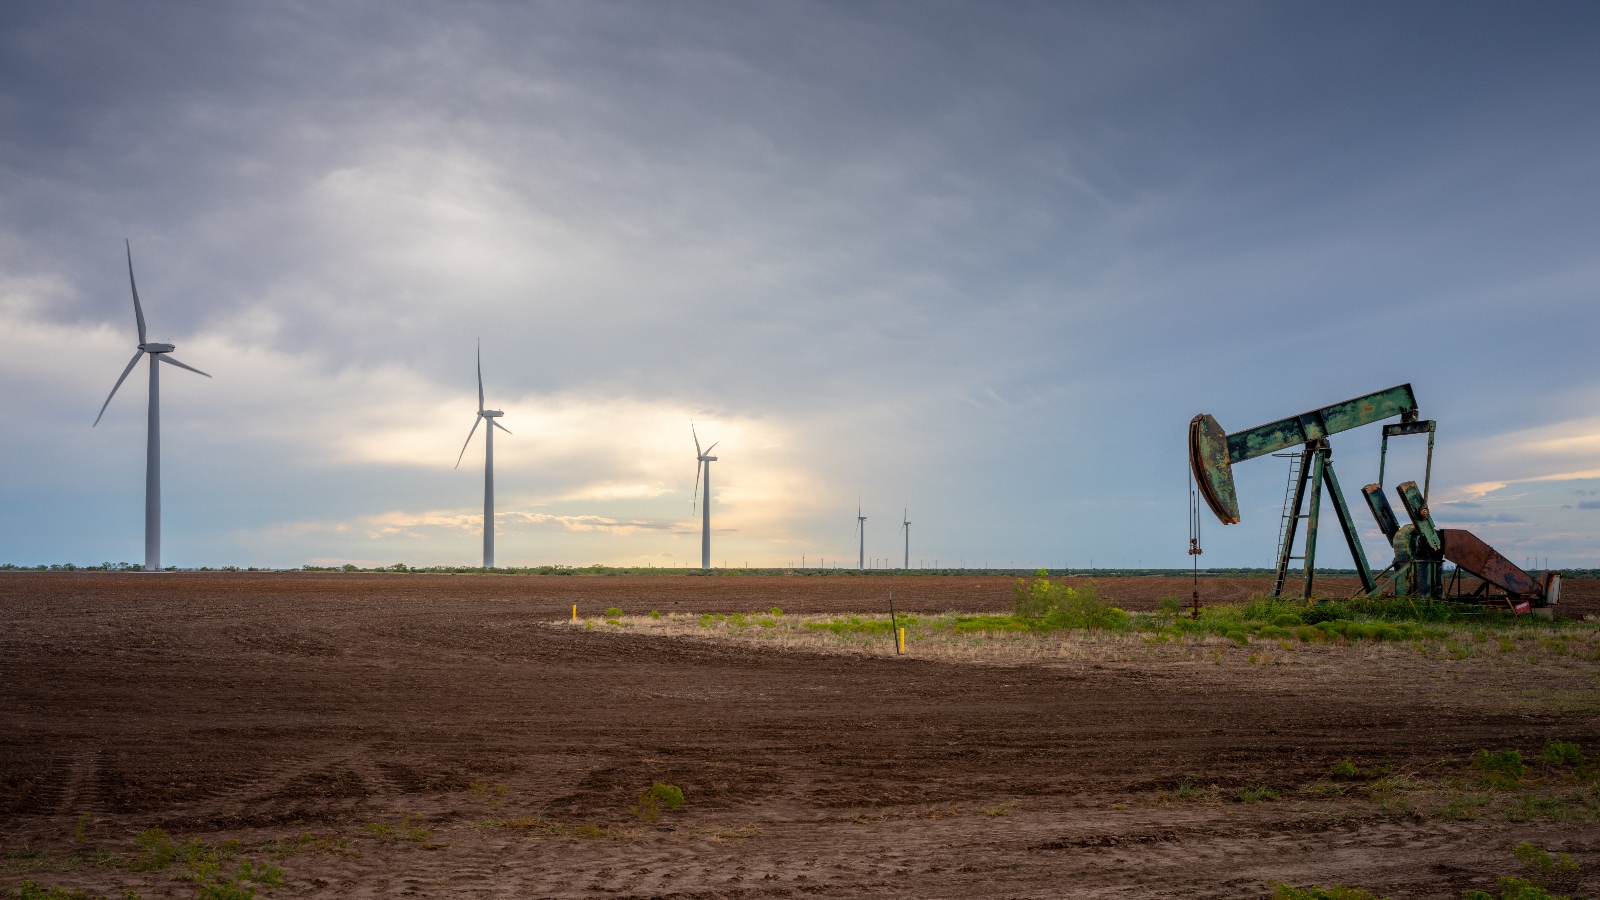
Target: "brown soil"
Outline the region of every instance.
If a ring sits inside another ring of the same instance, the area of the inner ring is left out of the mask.
[[[1538,766],[1523,790],[1571,795],[1522,823],[1488,812],[1467,821],[1385,799],[1370,779],[1384,765],[1449,792],[1475,749],[1512,747],[1531,757],[1554,737],[1600,751],[1600,665],[1588,648],[1437,659],[1405,648],[1282,648],[1271,665],[1247,662],[1244,649],[1185,657],[1009,666],[799,651],[563,625],[574,602],[586,616],[614,606],[630,612],[878,611],[889,589],[905,611],[1007,609],[1012,578],[771,578],[6,574],[0,577],[0,705],[6,726],[0,746],[0,890],[32,881],[160,897],[193,897],[193,885],[122,865],[95,865],[94,851],[126,852],[136,832],[158,825],[177,837],[240,841],[246,856],[266,858],[269,842],[308,832],[320,840],[281,860],[287,887],[268,896],[623,896],[636,897],[895,896],[1269,897],[1271,881],[1357,884],[1391,897],[1455,897],[1519,869],[1509,850],[1521,840],[1572,853],[1584,871],[1559,887],[1578,895],[1600,888],[1600,837],[1594,788]],[[1100,592],[1133,609],[1189,589],[1184,579],[1101,579]],[[639,793],[657,781],[682,786],[689,802],[647,824],[630,814]],[[1346,756],[1368,773],[1330,796],[1304,792]],[[1260,580],[1204,581],[1202,590],[1248,597]],[[1261,784],[1279,791],[1278,801],[1235,803],[1238,791]],[[382,836],[368,825],[406,822],[425,830]],[[1571,606],[1588,600],[1575,580],[1565,587]],[[1203,788],[1190,800],[1176,798],[1183,782]]]

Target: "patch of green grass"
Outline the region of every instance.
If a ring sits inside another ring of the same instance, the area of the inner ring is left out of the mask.
[[[366,831],[382,841],[406,841],[417,845],[426,850],[440,849],[447,845],[431,843],[430,839],[432,834],[431,830],[423,827],[421,815],[405,815],[399,823],[371,822],[364,827]]]
[[[1354,777],[1359,775],[1359,769],[1348,756],[1333,764],[1330,768],[1330,775],[1338,777]]]
[[[1236,796],[1239,801],[1248,804],[1253,804],[1259,802],[1270,801],[1279,799],[1279,792],[1270,786],[1262,784],[1247,787],[1237,792]]]
[[[1476,820],[1480,815],[1480,810],[1491,802],[1491,795],[1483,794],[1462,793],[1453,798],[1439,813],[1443,817],[1463,821]]]
[[[620,608],[613,607],[605,609],[604,614],[605,618],[610,619],[619,619],[624,616],[624,611]]]
[[[653,619],[659,620],[661,617],[661,613],[656,610],[651,610],[648,615]]]
[[[92,893],[84,889],[69,889],[57,886],[46,887],[25,879],[19,887],[10,891],[9,896],[15,900],[107,900],[105,895]],[[139,900],[139,895],[130,889],[124,891],[121,895],[122,900]]]

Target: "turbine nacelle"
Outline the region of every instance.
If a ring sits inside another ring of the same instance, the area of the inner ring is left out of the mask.
[[[491,418],[502,417],[505,413],[500,410],[480,410],[478,414],[484,417]]]
[[[164,343],[142,343],[138,345],[138,349],[144,352],[151,353],[169,353],[175,351],[175,345]]]

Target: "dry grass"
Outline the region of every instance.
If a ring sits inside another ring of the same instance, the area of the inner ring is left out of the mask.
[[[1233,639],[1213,634],[1168,635],[1143,631],[1068,630],[1042,631],[993,630],[958,633],[949,627],[959,614],[900,618],[907,631],[905,657],[982,665],[1067,665],[1164,661],[1259,669],[1394,662],[1399,660],[1470,661],[1498,667],[1555,666],[1592,671],[1600,636],[1577,636],[1531,630],[1518,633],[1513,653],[1503,653],[1496,643],[1476,640],[1472,630],[1453,631],[1442,639],[1417,641],[1335,640],[1313,644],[1294,639],[1255,639],[1243,646]],[[775,616],[626,616],[605,625],[591,620],[560,623],[569,627],[635,633],[833,655],[896,657],[886,615],[789,615]],[[820,626],[854,620],[864,627],[883,626],[880,632],[832,631]],[[1545,704],[1565,708],[1581,698],[1539,697]]]

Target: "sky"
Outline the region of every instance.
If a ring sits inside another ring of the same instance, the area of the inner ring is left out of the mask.
[[[142,560],[146,381],[141,368],[92,422],[137,342],[123,241],[130,243],[150,337],[213,378],[162,369],[163,563],[176,566],[477,565],[481,548],[483,435],[455,463],[475,417],[478,348],[489,407],[506,411],[495,447],[499,565],[698,565],[693,426],[719,457],[710,470],[714,566],[854,565],[860,504],[868,560],[904,563],[933,566],[1187,567],[1187,423],[1207,412],[1231,432],[1405,382],[1438,428],[1430,498],[1440,524],[1472,530],[1518,563],[1600,566],[1600,8],[1592,4],[733,2],[319,3],[12,3],[0,8],[0,414],[0,562],[91,564]],[[1203,563],[1217,567],[1271,565],[1284,493],[1286,461],[1264,457],[1236,467],[1242,523],[1225,527],[1205,513]],[[1358,493],[1377,476],[1378,427],[1335,436],[1333,458],[1375,564],[1391,558]],[[1395,439],[1386,481],[1422,477],[1425,440]],[[1323,565],[1350,564],[1336,535],[1318,547]]]

